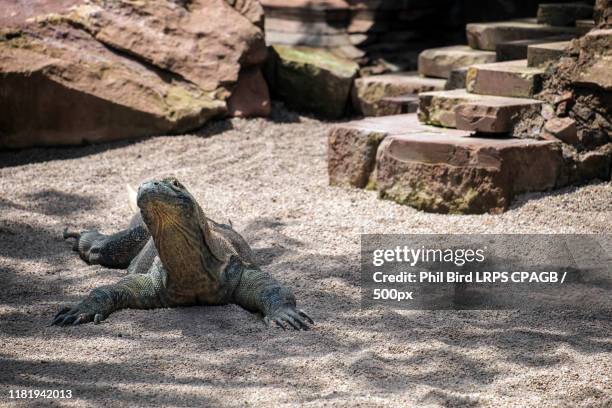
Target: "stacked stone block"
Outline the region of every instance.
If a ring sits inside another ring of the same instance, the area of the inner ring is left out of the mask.
[[[609,180],[612,157],[612,137],[589,145],[584,138],[593,133],[578,130],[576,119],[563,113],[568,111],[574,95],[557,95],[553,106],[543,96],[548,66],[566,58],[572,43],[566,40],[576,34],[575,19],[586,16],[585,5],[561,5],[545,6],[536,19],[467,25],[468,45],[425,50],[419,58],[420,81],[427,81],[435,77],[447,81],[447,90],[420,91],[418,113],[365,119],[336,126],[329,134],[329,175],[331,185],[346,185],[377,190],[379,196],[426,211],[444,213],[498,213],[508,209],[516,195],[527,192],[544,191],[595,178]],[[612,89],[609,72],[610,29],[593,30],[579,42],[582,49],[594,55],[585,56],[582,50],[578,61],[589,61],[572,74],[571,81],[579,87],[607,92]],[[505,58],[500,62],[494,62],[500,54],[496,47],[513,43],[519,59]],[[367,78],[367,83],[382,83],[384,76]],[[568,21],[568,10],[578,10],[573,21]],[[604,126],[610,118],[593,117]],[[545,21],[558,25],[541,24]]]

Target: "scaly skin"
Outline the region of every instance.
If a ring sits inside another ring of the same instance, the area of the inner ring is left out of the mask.
[[[219,305],[235,303],[252,312],[261,312],[267,325],[275,324],[281,327],[308,330],[313,321],[307,314],[297,308],[293,293],[256,265],[250,248],[241,236],[229,226],[217,223],[207,218],[191,194],[174,178],[146,182],[138,190],[137,203],[141,213],[134,217],[128,229],[106,237],[96,231],[64,232],[64,238],[76,238],[74,248],[86,262],[114,268],[128,268],[129,274],[117,283],[96,288],[78,306],[62,308],[51,323],[57,325],[80,324],[90,322],[98,323],[117,310],[125,308],[142,309],[196,305]]]

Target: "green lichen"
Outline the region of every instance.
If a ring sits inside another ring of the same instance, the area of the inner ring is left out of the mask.
[[[463,214],[473,212],[473,207],[474,203],[479,197],[479,192],[473,188],[469,188],[463,195],[456,198],[450,202],[449,207],[449,213],[458,214]]]
[[[4,39],[2,39],[3,44],[10,48],[27,49],[32,49],[32,41],[26,37],[24,36],[19,36],[17,37],[10,38]]]
[[[66,17],[67,16],[56,13],[52,13],[48,14],[34,17],[33,20],[35,22],[42,25],[48,24],[49,25],[55,25],[60,24],[64,22],[66,22]]]
[[[375,178],[376,177],[370,177],[364,189],[368,191],[376,191],[377,189],[377,184]]]
[[[381,132],[369,132],[367,138],[367,144],[368,146],[377,147],[380,143],[387,135],[387,133]]]
[[[390,188],[382,192],[381,193],[381,198],[391,199],[399,204],[408,205],[417,209],[422,210],[436,211],[441,201],[440,197],[429,191],[425,183],[421,181],[411,182],[409,186],[404,186],[396,183]]]
[[[215,110],[225,105],[223,102],[215,100],[209,96],[201,93],[189,90],[183,86],[177,85],[171,85],[164,98],[165,107],[169,117],[171,120],[175,120],[179,119],[186,114],[195,113],[199,112],[206,108]]]
[[[466,88],[468,92],[473,92],[476,79],[478,71],[476,67],[471,67],[467,69],[466,78]]]
[[[325,69],[333,72],[338,75],[351,77],[356,74],[358,67],[356,63],[350,60],[341,58],[327,51],[321,49],[306,47],[293,47],[281,45],[274,45],[273,48],[280,58],[283,63],[291,63],[299,65],[306,65],[305,69],[313,71],[308,73],[314,75],[318,74],[319,69]]]
[[[421,181],[416,181],[407,186],[395,184],[390,188],[380,193],[381,198],[389,199],[403,205],[407,205],[422,211],[457,214],[475,213],[474,203],[481,197],[477,189],[470,188],[460,196],[456,196],[451,200],[445,200],[438,194],[430,190],[425,182]]]

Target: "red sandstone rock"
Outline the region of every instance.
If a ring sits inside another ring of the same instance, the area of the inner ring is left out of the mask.
[[[460,45],[446,47],[427,49],[423,51],[419,54],[418,65],[418,70],[421,75],[440,78],[449,78],[450,74],[452,70],[478,64],[495,62],[496,58],[495,52],[489,51],[474,50],[468,46]]]
[[[545,134],[552,136],[568,144],[575,145],[579,144],[579,141],[577,133],[577,129],[575,121],[570,118],[566,117],[564,118],[554,118],[547,121],[545,125],[544,130]]]
[[[401,72],[391,74],[375,75],[359,78],[355,80],[352,92],[352,102],[355,109],[365,116],[380,116],[383,114],[388,114],[388,104],[382,99],[390,97],[394,97],[406,94],[416,94],[427,91],[440,90],[444,88],[445,82],[443,79],[430,78],[424,78],[413,72]]]
[[[441,126],[471,131],[491,133],[514,133],[514,125],[519,117],[529,115],[541,109],[542,102],[534,99],[501,97],[469,93],[462,89],[457,90],[421,93],[419,96],[420,100],[419,118],[425,123],[437,126]]]
[[[574,34],[576,31],[575,27],[555,27],[537,23],[530,19],[508,21],[483,23],[472,23],[467,25],[466,30],[469,45],[473,48],[483,50],[495,50],[497,44],[512,41],[540,38],[566,34]]]
[[[466,80],[466,87],[469,92],[486,95],[513,97],[523,97],[527,98],[532,97],[540,91],[544,70],[539,68],[527,67],[527,60],[518,60],[495,63],[473,65],[468,68]]]
[[[579,155],[576,161],[577,178],[576,182],[583,182],[595,179],[598,179],[604,181],[610,180],[612,167],[612,149],[608,148],[609,149],[602,149],[598,151],[587,152]]]
[[[555,187],[560,173],[563,159],[558,143],[523,139],[489,139],[416,134],[407,136],[389,136],[380,145],[377,157],[376,176],[376,186],[381,196],[428,212],[451,213],[498,213],[507,209],[516,194],[532,191],[544,191]]]
[[[231,116],[244,117],[269,116],[271,109],[270,97],[267,84],[260,69],[258,68],[244,69],[240,74],[238,82],[227,102],[228,108],[228,112]]]
[[[500,61],[520,60],[527,59],[528,55],[528,47],[531,45],[564,41],[569,41],[575,37],[572,35],[562,35],[558,36],[550,37],[532,39],[512,41],[501,43],[496,46],[497,61],[502,62]]]
[[[593,7],[585,3],[576,2],[574,3],[548,3],[540,4],[537,13],[537,19],[538,23],[556,26],[574,26],[577,19],[591,18],[593,15]]]
[[[590,32],[580,39],[580,56],[578,60],[579,67],[574,72],[573,82],[582,86],[600,88],[607,91],[612,91],[612,28],[607,29],[597,29]]]
[[[365,119],[336,125],[331,129],[328,139],[328,172],[331,185],[345,185],[363,188],[371,181],[371,173],[374,167],[377,149],[381,141],[389,135],[410,134],[452,135],[458,137],[465,137],[470,136],[471,132],[437,128],[420,124],[416,114],[406,114]]]
[[[551,62],[555,62],[564,56],[568,47],[570,46],[570,41],[559,41],[556,42],[536,44],[528,46],[528,54],[527,59],[529,67],[540,67]]]
[[[227,110],[226,101],[236,86],[240,70],[263,63],[266,53],[262,30],[255,24],[260,20],[261,9],[255,1],[233,1],[234,8],[223,0],[193,0],[188,7],[169,0],[153,0],[145,2],[91,0],[53,3],[47,1],[11,3],[9,16],[0,18],[5,28],[0,39],[0,110],[7,113],[0,116],[0,147],[23,147],[35,145],[70,144],[140,137],[153,134],[182,132],[200,126],[211,117],[224,114]]]
[[[414,94],[406,94],[392,97],[385,97],[379,102],[377,116],[396,115],[400,114],[413,113],[417,112],[419,103],[418,95]]]

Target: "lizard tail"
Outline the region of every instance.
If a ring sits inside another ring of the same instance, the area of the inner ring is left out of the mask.
[[[135,213],[139,211],[139,209],[137,205],[137,194],[136,190],[128,184],[126,184],[126,188],[128,195],[128,203],[131,210]]]

